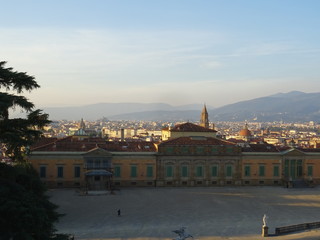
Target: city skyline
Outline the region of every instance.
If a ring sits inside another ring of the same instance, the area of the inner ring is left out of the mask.
[[[320,18],[317,12],[320,5],[318,1],[303,2],[299,1],[233,1],[229,2],[215,1],[163,1],[159,2],[143,1],[81,1],[53,2],[34,1],[28,2],[15,0],[11,1],[0,1],[2,7],[1,24],[0,55],[2,61],[8,61],[7,66],[34,76],[41,88],[29,94],[24,94],[39,107],[86,105],[101,102],[163,102],[176,105],[203,103],[216,107],[277,93],[297,90],[307,92],[319,92],[320,88],[318,64],[320,48],[319,43],[320,34],[316,30],[320,22]]]

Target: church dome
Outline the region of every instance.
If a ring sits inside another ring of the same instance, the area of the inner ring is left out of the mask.
[[[239,135],[241,136],[248,137],[246,136],[251,136],[251,131],[247,129],[242,129],[241,131],[240,129]]]
[[[248,128],[247,123],[244,128],[240,130],[239,135],[243,137],[250,137],[251,136],[251,132]]]

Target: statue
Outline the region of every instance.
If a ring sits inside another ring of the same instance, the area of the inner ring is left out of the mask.
[[[267,218],[268,218],[266,214],[264,214],[263,219],[263,225],[264,227],[267,226]]]
[[[187,233],[186,233],[185,229],[186,229],[185,227],[181,227],[181,228],[177,230],[173,230],[174,233],[178,234],[178,237],[173,240],[184,240],[191,237],[192,239],[193,237],[193,236]]]

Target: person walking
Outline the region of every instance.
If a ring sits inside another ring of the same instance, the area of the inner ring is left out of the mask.
[[[119,208],[117,212],[119,217],[120,215],[121,217],[121,210]]]

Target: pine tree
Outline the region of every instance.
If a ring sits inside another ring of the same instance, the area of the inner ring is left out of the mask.
[[[6,62],[2,61],[0,64],[0,135],[0,142],[5,144],[7,148],[7,153],[10,158],[17,161],[24,161],[23,157],[27,149],[25,149],[41,136],[41,129],[50,122],[48,119],[48,115],[43,113],[38,109],[34,110],[34,104],[28,100],[28,99],[21,95],[25,91],[31,91],[40,87],[33,76],[31,76],[24,72],[19,72],[15,71],[11,68],[5,68]],[[18,107],[28,113],[27,118],[17,118],[9,119],[9,110],[15,108]]]
[[[30,164],[24,161],[24,157],[29,146],[41,136],[43,127],[49,123],[48,115],[43,113],[38,109],[34,110],[34,104],[22,95],[23,91],[30,91],[40,87],[35,80],[33,76],[30,76],[23,72],[19,72],[15,71],[11,68],[5,68],[6,62],[0,62],[0,143],[5,145],[7,149],[6,153],[14,161],[12,166],[4,163],[0,163],[0,240],[46,240],[53,239],[54,230],[54,223],[58,220],[61,215],[56,212],[57,206],[50,202],[48,197],[44,194],[46,190],[37,173]],[[26,118],[9,118],[9,110],[18,107],[29,113]]]

